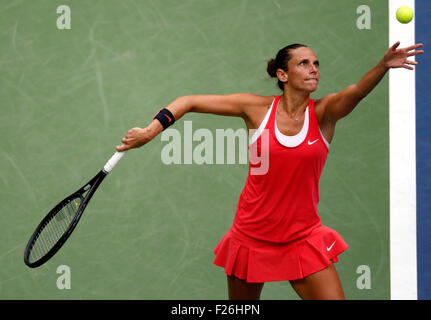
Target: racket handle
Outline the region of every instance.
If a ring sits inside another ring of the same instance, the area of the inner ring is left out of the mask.
[[[108,173],[112,170],[122,157],[126,154],[127,150],[126,151],[120,152],[116,152],[108,161],[105,165],[103,169],[106,173]]]

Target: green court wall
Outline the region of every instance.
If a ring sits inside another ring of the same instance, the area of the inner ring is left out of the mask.
[[[214,248],[232,223],[238,199],[248,172],[247,164],[188,164],[166,165],[161,160],[162,149],[167,144],[158,137],[142,148],[130,151],[106,179],[93,198],[74,233],[58,254],[40,268],[30,269],[23,263],[23,252],[29,237],[43,216],[59,201],[80,187],[99,170],[113,153],[128,129],[147,125],[158,110],[179,96],[194,94],[221,94],[248,92],[264,95],[280,94],[276,84],[266,73],[266,63],[281,48],[291,43],[304,43],[313,49],[320,60],[321,76],[319,89],[311,98],[338,91],[357,81],[381,59],[388,46],[387,1],[297,0],[232,1],[186,0],[182,1],[46,0],[2,0],[0,4],[0,223],[0,299],[227,299],[225,271],[212,264]],[[350,246],[336,265],[348,299],[389,299],[389,174],[388,77],[347,117],[339,122],[321,180],[319,210],[323,224],[337,230]],[[245,129],[245,124],[238,118],[192,113],[177,121],[174,128],[182,133],[185,121],[192,121],[193,129],[206,128],[215,135],[217,129]],[[298,299],[288,282],[266,283],[261,299]],[[59,5],[69,5],[71,12],[71,29],[58,30],[57,23]],[[371,29],[357,29],[357,8],[364,4],[370,7]],[[71,289],[59,289],[57,268],[62,265],[70,267]],[[358,267],[366,265],[371,271],[371,287],[361,289]]]

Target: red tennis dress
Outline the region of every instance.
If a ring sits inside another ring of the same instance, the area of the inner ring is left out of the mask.
[[[214,264],[224,268],[226,274],[235,276],[248,282],[264,282],[300,279],[325,268],[332,262],[338,262],[337,256],[349,247],[337,232],[322,225],[317,209],[319,198],[319,181],[329,150],[329,145],[321,133],[314,110],[314,102],[311,98],[305,112],[303,129],[296,136],[285,136],[276,127],[276,115],[280,96],[277,95],[258,130],[250,139],[249,152],[249,170],[245,186],[240,196],[233,224],[214,250],[215,255]]]

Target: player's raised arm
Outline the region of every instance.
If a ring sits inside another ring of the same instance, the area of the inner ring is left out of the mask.
[[[346,116],[354,109],[356,105],[374,89],[390,68],[404,68],[409,70],[413,70],[412,65],[417,65],[417,62],[407,59],[410,57],[425,52],[422,50],[415,50],[424,46],[421,43],[404,48],[397,49],[401,42],[397,42],[391,47],[387,51],[384,56],[375,67],[366,73],[358,83],[349,86],[340,92],[331,94],[323,98],[322,101],[325,106],[325,116],[333,121],[336,121]]]
[[[261,104],[263,99],[268,98],[249,93],[235,93],[237,94],[219,95],[195,95],[181,96],[170,103],[158,113],[151,123],[145,128],[133,128],[128,131],[126,135],[121,141],[124,144],[116,147],[117,151],[124,151],[133,148],[139,147],[149,142],[168,126],[173,124],[174,121],[179,119],[185,114],[189,112],[209,113],[226,116],[233,116],[246,118],[249,107]]]

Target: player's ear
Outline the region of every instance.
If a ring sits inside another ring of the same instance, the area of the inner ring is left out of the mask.
[[[288,81],[288,77],[287,73],[283,70],[281,69],[277,69],[276,74],[278,79],[282,82],[286,82]]]

